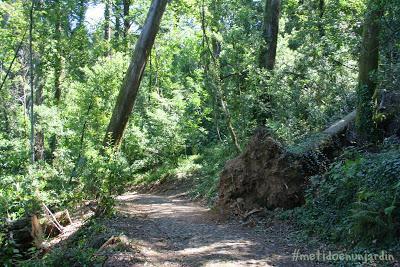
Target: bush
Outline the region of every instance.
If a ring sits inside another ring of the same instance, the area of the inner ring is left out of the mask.
[[[226,161],[234,157],[236,152],[233,148],[225,144],[217,144],[209,147],[204,150],[200,158],[198,159],[198,163],[202,166],[200,170],[199,174],[195,179],[196,185],[192,193],[195,198],[199,197],[204,198],[209,201],[216,197],[218,189],[219,179],[219,175],[223,168]]]
[[[120,152],[116,152],[111,149],[107,149],[102,153],[96,150],[88,150],[85,154],[85,162],[81,167],[80,181],[83,186],[83,197],[97,200],[102,214],[107,214],[111,212],[114,204],[114,199],[115,195],[121,194],[126,186],[131,173],[129,164],[125,158]]]
[[[400,152],[398,147],[390,147],[378,153],[361,152],[353,149],[348,149],[340,161],[336,162],[327,173],[321,176],[312,177],[311,184],[306,196],[306,205],[293,211],[297,221],[311,233],[324,237],[332,241],[344,243],[353,247],[383,247],[392,245],[399,240],[400,226]]]

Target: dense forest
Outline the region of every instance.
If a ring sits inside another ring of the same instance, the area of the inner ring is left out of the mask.
[[[87,206],[90,216],[77,231],[91,231],[106,220],[116,220],[120,211],[118,196],[137,190],[147,191],[168,186],[184,190],[187,198],[207,206],[217,213],[238,220],[262,221],[268,219],[291,225],[306,244],[315,239],[336,249],[365,253],[385,250],[396,258],[400,255],[400,0],[394,0],[138,0],[2,0],[0,8],[0,265],[48,266],[61,265],[57,260],[62,256],[66,266],[94,266],[101,246],[90,246],[90,239],[84,233],[66,245],[48,245],[59,234],[49,233],[47,228],[64,233],[59,214],[67,209],[68,221],[74,221],[77,210]],[[205,266],[205,262],[191,261],[188,266]],[[293,266],[277,263],[270,266]]]

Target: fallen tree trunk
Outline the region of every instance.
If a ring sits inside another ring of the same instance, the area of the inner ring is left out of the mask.
[[[49,216],[39,219],[37,215],[33,215],[29,217],[24,217],[14,221],[7,221],[5,226],[8,233],[8,239],[14,243],[15,243],[17,248],[22,252],[26,251],[33,246],[41,249],[42,242],[45,237],[54,237],[60,234],[61,232],[59,228],[66,226],[72,223],[68,210],[67,210],[53,214],[54,219],[49,219]],[[57,227],[53,220],[56,220],[59,225]]]
[[[243,211],[261,207],[274,208],[291,208],[302,205],[304,201],[304,190],[308,177],[326,170],[329,164],[348,143],[345,134],[348,128],[354,121],[356,113],[352,112],[321,133],[295,146],[286,148],[271,136],[268,130],[264,128],[257,129],[243,153],[236,158],[227,162],[220,176],[219,195],[219,206],[223,212],[237,209]]]

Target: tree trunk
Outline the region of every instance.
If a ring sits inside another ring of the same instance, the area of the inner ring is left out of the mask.
[[[121,23],[120,19],[121,13],[121,8],[120,6],[121,2],[117,0],[116,2],[115,0],[115,4],[113,9],[114,13],[115,21],[115,31],[114,35],[115,39],[115,47],[118,48],[119,41],[120,37],[121,29]]]
[[[320,36],[321,37],[325,36],[325,32],[323,19],[325,10],[325,0],[319,0],[319,8],[318,6],[319,11],[319,15],[318,28]]]
[[[39,53],[35,55],[36,66],[36,70],[35,75],[36,73],[35,82],[36,91],[35,100],[35,105],[38,106],[42,105],[43,101],[44,76],[43,69],[43,64],[40,58],[39,57],[44,54],[44,50],[43,43],[40,43],[39,48]],[[41,129],[36,131],[35,136],[35,159],[36,161],[40,160],[44,160],[44,135],[43,128]],[[37,116],[35,116],[35,120],[37,123]]]
[[[220,68],[220,60],[219,60],[221,49],[221,44],[215,39],[212,40],[213,50],[213,67],[214,77],[210,77],[214,80],[214,85],[217,96],[220,100],[222,110],[225,116],[226,121],[229,132],[233,143],[238,154],[241,150],[236,132],[233,126],[231,116],[221,87]]]
[[[29,70],[30,78],[31,102],[30,109],[31,128],[30,137],[31,161],[33,164],[35,160],[34,145],[35,147],[34,141],[35,131],[34,124],[35,126],[34,117],[34,73],[33,52],[33,29],[34,19],[33,15],[35,4],[34,0],[32,0],[31,8],[29,18],[30,16],[29,31],[29,57],[30,66]]]
[[[123,22],[124,26],[123,37],[125,38],[125,42],[126,40],[130,26],[130,22],[129,18],[130,10],[131,0],[123,0]]]
[[[54,55],[54,61],[53,65],[54,71],[54,97],[55,105],[59,105],[61,98],[62,93],[61,86],[61,77],[63,69],[62,63],[63,65],[62,57],[61,52],[62,54],[61,33],[62,32],[61,25],[61,10],[60,1],[58,0],[54,2],[54,13],[55,17],[54,24],[54,39],[56,42],[56,52]],[[50,159],[53,159],[53,154],[56,149],[57,143],[57,136],[54,134],[50,139]]]
[[[221,67],[220,63],[221,43],[217,40],[215,38],[211,38],[211,44],[212,48],[210,48],[210,41],[207,35],[206,29],[206,25],[204,7],[204,0],[201,13],[202,19],[203,47],[205,50],[205,55],[210,55],[205,57],[204,70],[204,77],[206,88],[211,88],[211,93],[213,96],[213,104],[214,118],[216,125],[216,129],[219,139],[221,139],[218,122],[218,100],[220,102],[223,114],[225,115],[225,121],[227,125],[228,130],[237,153],[241,153],[241,149],[236,132],[233,126],[232,120],[223,92],[222,88],[222,84],[220,72]],[[212,22],[216,29],[218,24],[218,23],[216,18],[212,18]],[[217,3],[213,2],[213,6]]]
[[[147,15],[146,21],[136,45],[132,60],[124,79],[124,81],[117,99],[110,122],[107,128],[106,135],[104,139],[104,146],[117,146],[120,144],[123,134],[133,108],[134,104],[141,81],[145,68],[147,59],[153,46],[156,35],[159,29],[160,23],[167,4],[169,0],[153,0]]]
[[[269,70],[273,70],[275,65],[276,54],[277,46],[277,41],[279,28],[280,6],[280,0],[266,0],[264,14],[263,36],[264,43],[261,49],[260,62],[260,66]]]
[[[35,136],[35,159],[36,161],[40,160],[44,160],[44,136],[43,129],[39,131],[36,131]],[[43,75],[41,70],[39,70],[37,74],[36,91],[35,104],[36,106],[40,106],[42,104],[43,100],[43,89],[44,85],[42,81],[38,79],[42,79],[41,75]],[[39,69],[41,68],[39,65]]]
[[[110,41],[111,37],[110,20],[110,0],[105,0],[104,19],[104,40],[106,47],[105,56],[111,55],[110,54]]]
[[[378,140],[377,128],[374,122],[373,117],[375,106],[374,102],[375,94],[377,88],[376,77],[374,77],[377,73],[379,61],[379,45],[380,19],[383,13],[382,7],[380,5],[379,0],[370,0],[368,4],[368,8],[364,24],[362,46],[359,61],[359,70],[357,94],[357,111],[356,126],[359,142],[363,144],[370,142],[374,142]]]
[[[60,16],[61,16],[60,4],[59,0],[55,1],[55,27],[54,38],[56,42],[56,51],[54,61],[54,78],[55,100],[56,104],[58,104],[61,98],[61,86],[60,88],[61,83],[60,78],[61,80],[62,68],[61,46],[61,20]]]

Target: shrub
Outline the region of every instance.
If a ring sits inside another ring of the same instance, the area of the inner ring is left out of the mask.
[[[102,153],[93,149],[85,152],[85,163],[81,167],[81,183],[83,186],[83,193],[85,198],[96,199],[102,212],[106,214],[112,211],[112,208],[114,204],[114,196],[122,193],[127,183],[130,176],[130,167],[126,159],[120,152],[116,152],[111,149],[107,149]]]
[[[399,148],[393,146],[378,153],[361,152],[353,149],[348,149],[340,161],[336,162],[327,173],[321,176],[312,177],[311,184],[306,196],[306,206],[294,210],[295,217],[299,223],[307,229],[309,233],[315,234],[337,242],[342,242],[352,246],[362,247],[369,246],[383,247],[392,245],[400,236],[400,157]]]

